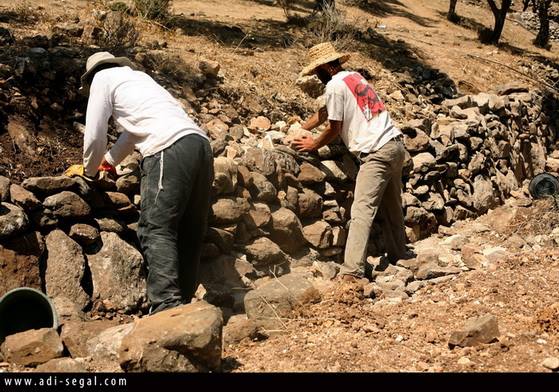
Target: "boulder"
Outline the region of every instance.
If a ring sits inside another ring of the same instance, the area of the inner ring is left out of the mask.
[[[64,347],[62,342],[56,330],[48,328],[30,330],[12,335],[7,337],[1,347],[1,351],[7,361],[18,365],[27,366],[34,366],[45,363],[51,360],[62,356]]]
[[[249,211],[250,207],[249,203],[245,199],[239,198],[224,198],[216,201],[211,208],[212,214],[210,222],[220,225],[226,225],[238,222],[242,217],[245,214]]]
[[[85,272],[85,259],[83,255],[81,247],[61,230],[53,230],[46,238],[46,245],[48,253],[47,264],[45,275],[45,282],[46,292],[48,296],[53,298],[60,295],[72,298],[75,303],[83,309],[89,304],[89,296],[82,287],[81,285]]]
[[[221,365],[222,339],[222,330],[223,318],[219,309],[205,302],[197,302],[168,310],[137,320],[132,331],[122,341],[119,351],[119,359],[122,369],[128,372],[198,372],[217,371]]]
[[[318,221],[310,225],[305,226],[303,229],[303,233],[306,240],[314,247],[319,249],[323,249],[328,248],[332,246],[333,240],[333,234],[331,226],[327,223],[323,221]]]
[[[433,168],[436,163],[436,159],[432,154],[427,152],[423,152],[416,155],[412,157],[414,170],[416,172],[426,172]]]
[[[28,191],[24,188],[16,184],[12,184],[10,187],[10,199],[12,203],[22,208],[27,211],[33,211],[37,209],[41,206],[41,203],[34,194]]]
[[[129,195],[132,195],[140,192],[140,177],[138,171],[134,171],[134,172],[124,175],[118,178],[116,182],[116,188],[117,192],[122,193]]]
[[[249,319],[253,319],[260,325],[267,329],[274,329],[286,327],[280,317],[286,317],[298,306],[306,304],[319,302],[321,298],[317,289],[303,276],[299,274],[291,273],[269,281],[256,289],[248,292],[244,299],[246,313]]]
[[[50,210],[55,217],[71,219],[75,219],[88,217],[91,213],[91,209],[89,206],[81,197],[74,193],[69,191],[64,191],[48,197],[44,200],[43,205]]]
[[[498,321],[495,315],[487,314],[477,318],[476,317],[468,319],[462,329],[457,331],[452,332],[448,344],[451,349],[457,346],[462,347],[474,346],[480,344],[486,344],[495,341],[499,335]]]
[[[99,228],[99,231],[104,232],[110,232],[120,234],[124,233],[127,229],[125,225],[121,222],[111,217],[102,217],[94,219],[97,224]]]
[[[72,178],[64,176],[60,176],[56,177],[35,177],[29,178],[23,181],[22,186],[26,189],[34,193],[38,193],[42,195],[50,195],[62,192],[63,191],[69,191],[75,189],[77,186],[77,182]]]
[[[418,153],[422,152],[427,151],[430,145],[430,139],[428,135],[423,131],[417,130],[414,137],[407,136],[409,135],[404,136],[404,143],[407,150],[411,153]]]
[[[281,208],[272,213],[272,227],[270,231],[270,238],[284,251],[290,254],[292,254],[302,248],[305,244],[305,240],[303,235],[301,222],[295,213],[286,208]]]
[[[27,229],[29,222],[28,218],[23,209],[15,205],[4,202],[0,204],[0,238],[12,236],[21,232]]]
[[[483,213],[490,209],[495,208],[498,204],[498,197],[494,189],[492,181],[479,175],[474,180],[473,206],[479,213]]]
[[[101,305],[104,310],[121,310],[127,312],[135,311],[146,302],[145,292],[146,284],[142,269],[143,256],[134,247],[123,241],[116,233],[101,232],[102,246],[98,252],[87,255],[87,261],[90,267],[93,285],[93,294],[92,299],[97,306]]]
[[[80,306],[75,303],[71,300],[65,296],[60,295],[52,299],[53,302],[61,323],[62,325],[68,321],[85,321],[86,317]]]

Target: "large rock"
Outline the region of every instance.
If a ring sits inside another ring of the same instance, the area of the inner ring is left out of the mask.
[[[128,372],[203,372],[219,370],[221,363],[223,318],[219,309],[205,302],[198,302],[160,312],[154,315],[137,320],[131,333],[123,339],[119,352],[119,359],[122,369]]]
[[[69,235],[72,239],[78,243],[83,246],[89,246],[97,242],[100,238],[100,234],[98,229],[92,226],[85,224],[73,224],[70,229]]]
[[[245,217],[244,221],[250,229],[254,229],[261,228],[267,226],[271,222],[272,216],[270,209],[267,204],[261,203],[255,203],[251,208],[248,213]]]
[[[299,216],[303,218],[318,218],[322,216],[322,212],[323,202],[322,197],[315,192],[309,189],[304,189],[298,196]]]
[[[12,204],[6,203],[1,203],[0,208],[0,238],[4,237],[8,237],[14,235],[23,231],[28,227],[29,223],[28,217],[23,210],[19,207]]]
[[[43,205],[51,211],[52,211],[53,215],[57,217],[71,219],[75,219],[88,217],[91,213],[91,209],[89,206],[81,197],[74,193],[69,191],[64,191],[48,197],[44,200]]]
[[[327,223],[323,221],[318,221],[310,225],[305,226],[303,229],[303,233],[306,240],[314,247],[320,249],[325,249],[332,246],[333,234],[331,226]]]
[[[488,179],[481,176],[477,176],[474,181],[473,206],[479,213],[483,213],[490,209],[495,208],[498,204],[498,199],[491,180]]]
[[[204,127],[207,131],[210,137],[214,140],[225,139],[226,136],[229,129],[229,126],[219,119],[215,118],[204,125]]]
[[[247,318],[246,314],[240,314],[230,317],[223,329],[223,340],[225,345],[230,345],[237,344],[247,338],[252,339],[256,339],[260,337],[259,328],[255,321]]]
[[[66,348],[73,358],[79,358],[89,356],[87,341],[101,334],[102,332],[118,325],[118,321],[108,320],[95,320],[93,321],[73,321],[65,322],[62,328],[61,337]]]
[[[299,174],[298,179],[301,183],[306,185],[319,184],[324,182],[326,178],[326,174],[319,169],[317,167],[306,162],[301,164],[301,170]]]
[[[457,331],[452,332],[448,343],[450,348],[457,346],[461,347],[474,346],[480,344],[492,343],[499,335],[499,332],[497,319],[494,315],[488,314],[478,318],[469,318],[462,329]]]
[[[423,131],[417,130],[415,136],[411,137],[406,135],[404,138],[404,142],[407,150],[412,153],[417,153],[426,151],[429,147],[430,143],[430,139],[428,135]]]
[[[24,366],[35,366],[49,361],[62,356],[64,347],[62,342],[56,330],[47,328],[30,330],[12,335],[7,337],[1,347],[1,351],[8,362]]]
[[[22,236],[3,240],[0,246],[0,296],[12,289],[20,287],[28,287],[41,289],[41,285],[40,268],[39,263],[45,248],[42,237],[39,232],[32,232]]]
[[[72,190],[77,187],[76,181],[72,178],[64,176],[60,176],[56,177],[35,177],[29,178],[22,182],[22,186],[26,189],[34,193],[39,193],[43,195],[50,195],[66,191]]]
[[[297,215],[287,208],[280,208],[272,214],[272,227],[270,237],[275,243],[279,245],[281,249],[290,254],[294,253],[300,249],[306,244],[303,236],[301,223]]]
[[[250,205],[245,199],[239,198],[226,198],[217,200],[211,207],[212,215],[210,221],[218,225],[226,225],[238,222],[250,209]]]
[[[267,272],[273,272],[277,270],[279,273],[287,271],[289,270],[289,259],[276,243],[265,237],[261,237],[245,247],[245,253],[246,251],[248,261],[252,263],[256,269]]]
[[[95,254],[86,255],[91,272],[93,285],[93,293],[92,300],[97,304],[108,310],[119,310],[130,312],[139,308],[146,300],[145,294],[146,286],[145,279],[142,272],[142,255],[133,247],[124,241],[115,233],[101,232],[102,248]]]
[[[284,328],[285,326],[281,318],[288,316],[297,306],[320,301],[320,294],[316,288],[304,277],[298,274],[291,273],[270,281],[266,283],[254,290],[248,292],[244,299],[246,313],[249,319],[255,320],[266,329],[271,329]]]
[[[12,184],[10,187],[10,194],[11,202],[16,205],[28,211],[32,211],[35,210],[41,206],[41,202],[37,199],[33,193],[28,191],[24,188],[16,184]]]
[[[296,86],[300,88],[303,92],[307,94],[312,98],[317,98],[324,93],[324,85],[316,75],[312,75],[310,76],[303,76],[299,77],[296,81]]]
[[[123,193],[129,195],[135,194],[140,192],[140,177],[138,171],[134,171],[134,172],[124,175],[118,178],[116,182],[116,188],[117,192]]]
[[[83,255],[81,247],[61,230],[53,230],[46,238],[46,245],[48,253],[47,266],[45,274],[45,284],[47,295],[54,298],[60,295],[67,296],[83,309],[89,304],[89,296],[82,287],[81,283],[84,277],[85,271],[85,259]]]
[[[423,152],[416,155],[412,157],[414,170],[416,172],[426,172],[430,170],[436,163],[436,159],[431,153],[427,152]]]
[[[253,196],[255,200],[265,202],[274,202],[277,198],[277,191],[273,184],[263,175],[256,172],[252,172],[249,177],[247,187]]]

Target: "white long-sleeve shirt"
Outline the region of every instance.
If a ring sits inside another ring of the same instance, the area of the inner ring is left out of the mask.
[[[177,100],[166,90],[145,73],[126,67],[114,67],[97,72],[91,84],[86,116],[83,159],[85,175],[95,176],[103,158],[111,165],[116,165],[136,148],[144,157],[152,155],[167,148],[183,136],[194,133],[207,137],[206,133],[197,126],[184,111]],[[106,153],[108,121],[111,116],[124,130],[112,148]]]

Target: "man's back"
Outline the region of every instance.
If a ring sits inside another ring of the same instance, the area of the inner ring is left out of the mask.
[[[340,136],[351,152],[355,153],[376,151],[400,132],[393,124],[383,103],[369,84],[358,72],[342,71],[334,75],[326,87],[326,94],[328,117],[331,120],[343,121],[343,128]]]

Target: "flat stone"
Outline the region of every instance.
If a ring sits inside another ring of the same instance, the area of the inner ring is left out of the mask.
[[[422,280],[426,280],[440,277],[449,275],[458,274],[462,272],[461,268],[455,267],[442,267],[435,264],[430,263],[421,266],[415,275],[416,279]]]
[[[119,353],[123,340],[134,329],[135,325],[134,323],[129,323],[127,324],[119,325],[105,329],[96,336],[88,339],[86,344],[88,356],[98,363],[102,363],[109,367],[110,370],[114,372],[120,370]]]
[[[320,301],[320,294],[316,288],[304,277],[298,274],[291,273],[274,279],[247,293],[244,299],[246,313],[248,318],[256,321],[266,329],[275,329],[285,327],[281,318],[289,315],[295,307],[309,303],[314,303]]]
[[[36,371],[43,373],[83,373],[87,372],[84,366],[79,362],[71,358],[56,358],[58,359],[53,359],[41,365],[37,366]]]
[[[478,318],[472,318],[468,319],[463,328],[460,330],[452,332],[448,344],[451,349],[456,346],[463,347],[474,346],[480,344],[492,343],[499,335],[499,332],[497,318],[493,315],[487,314]]]
[[[340,163],[336,161],[331,160],[321,161],[321,165],[319,168],[322,172],[326,174],[326,180],[334,182],[346,182],[349,178],[344,171]]]
[[[323,183],[326,178],[326,174],[319,169],[317,167],[306,162],[301,164],[301,171],[299,174],[298,179],[302,184],[309,185]]]
[[[35,177],[29,178],[23,181],[22,186],[26,189],[34,193],[39,193],[43,195],[50,195],[62,192],[63,191],[69,191],[74,189],[77,185],[76,181],[70,177],[62,176],[56,177]]]
[[[100,333],[118,325],[118,321],[108,320],[80,321],[66,321],[62,327],[61,338],[66,348],[73,358],[79,358],[89,356],[87,341],[99,335]]]
[[[218,370],[221,366],[223,318],[220,309],[205,302],[197,302],[157,313],[154,315],[139,319],[134,324],[133,331],[123,338],[119,353],[119,359],[122,369],[128,372],[205,372]]]
[[[10,199],[12,203],[22,208],[27,211],[33,211],[41,207],[41,203],[33,193],[28,191],[24,188],[16,184],[12,184],[10,187]]]
[[[85,224],[75,224],[71,226],[69,233],[70,238],[71,238],[78,243],[83,246],[89,246],[95,243],[100,240],[100,235],[99,230],[92,226]]]
[[[54,329],[44,328],[42,329],[30,330],[8,336],[2,345],[1,350],[6,360],[9,362],[24,366],[35,366],[49,361],[62,356],[64,347],[60,338]]]

